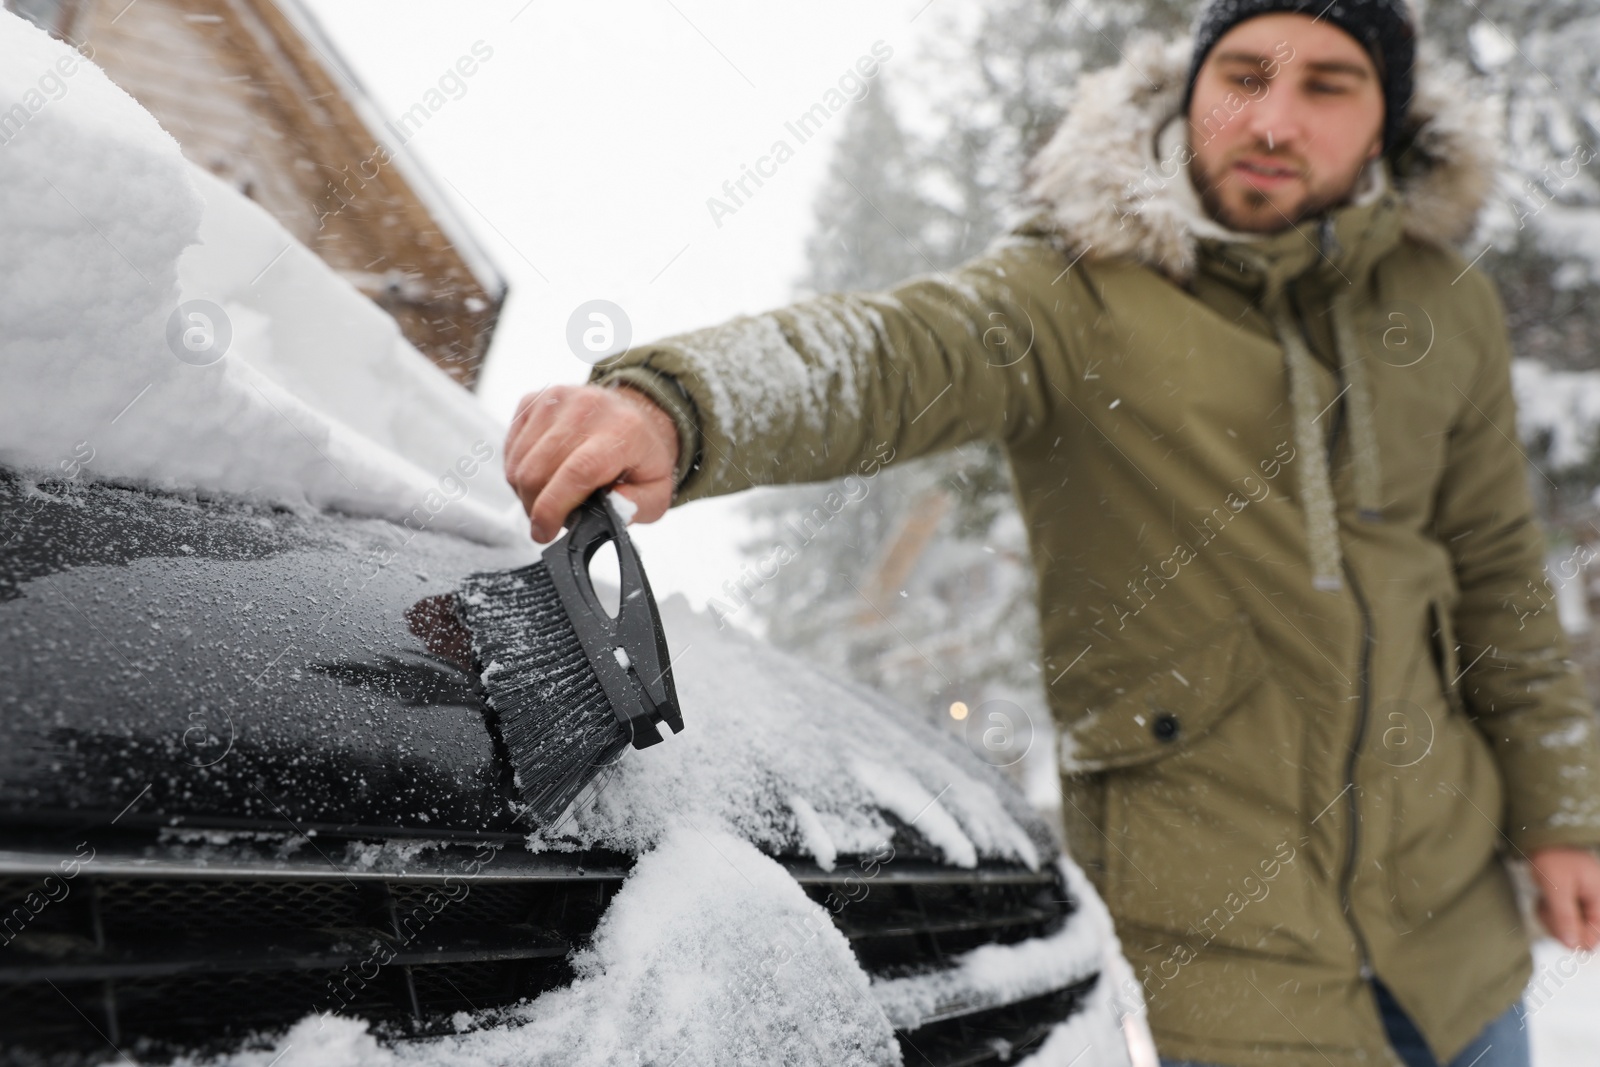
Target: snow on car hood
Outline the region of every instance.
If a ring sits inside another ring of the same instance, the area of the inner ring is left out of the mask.
[[[527,538],[516,501],[500,479],[477,479],[468,494],[456,464],[475,466],[498,455],[505,428],[404,340],[394,322],[252,202],[188,161],[154,118],[82,55],[12,13],[0,9],[0,99],[22,101],[7,114],[15,127],[0,154],[0,214],[7,222],[0,256],[0,463],[76,476],[78,472],[235,493],[401,521],[421,510],[434,527],[495,544]]]
[[[814,668],[690,607],[681,595],[673,595],[660,604],[686,729],[647,750],[626,750],[559,819],[528,838],[534,850],[608,848],[636,854],[652,849],[675,823],[724,829],[771,852],[805,854],[829,870],[840,856],[873,854],[895,835],[897,824],[923,841],[944,863],[971,868],[981,859],[1021,863],[1035,869],[1053,848],[1049,833],[1013,787],[953,738],[931,727],[925,719],[861,687],[826,676]]]

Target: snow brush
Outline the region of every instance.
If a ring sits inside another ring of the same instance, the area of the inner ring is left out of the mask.
[[[658,608],[624,524],[600,489],[569,516],[567,532],[543,551],[540,561],[511,571],[470,574],[457,598],[457,609],[469,634],[480,683],[513,766],[516,787],[535,818],[552,821],[603,768],[614,763],[628,745],[642,749],[662,741],[659,723],[681,732],[683,726]],[[594,590],[588,566],[597,550],[609,541],[615,545],[621,581],[620,607],[614,619],[604,608]]]

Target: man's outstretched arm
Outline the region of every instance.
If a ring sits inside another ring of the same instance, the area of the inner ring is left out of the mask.
[[[1452,614],[1463,665],[1462,697],[1493,750],[1506,786],[1505,834],[1517,852],[1529,860],[1541,896],[1540,915],[1551,933],[1570,947],[1593,948],[1600,940],[1600,865],[1591,848],[1600,842],[1600,726],[1555,610],[1536,593],[1544,587],[1546,541],[1536,517],[1527,484],[1526,460],[1516,444],[1515,409],[1503,315],[1492,283],[1473,271],[1470,283],[1480,289],[1484,319],[1477,327],[1486,356],[1473,383],[1459,383],[1465,398],[1461,420],[1451,433],[1448,458],[1436,512],[1436,533],[1450,550],[1461,595]]]
[[[638,505],[644,522],[660,516],[669,504],[765,484],[824,480],[978,439],[1014,439],[1048,424],[1070,381],[1070,341],[1060,329],[1085,293],[1079,271],[1064,278],[1062,253],[1044,241],[1017,237],[952,271],[917,277],[884,292],[832,294],[639,347],[597,368],[588,387],[556,387],[525,400],[506,443],[507,475],[528,508],[536,538],[554,537],[563,518],[592,490],[614,483]]]

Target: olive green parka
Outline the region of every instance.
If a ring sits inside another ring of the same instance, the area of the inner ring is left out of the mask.
[[[1006,238],[958,269],[917,277],[883,293],[832,294],[631,350],[594,377],[641,388],[673,412],[683,443],[677,503],[761,484],[829,479],[985,437],[1004,444],[1037,568],[1044,676],[1062,744],[1065,838],[1105,898],[1144,990],[1162,1055],[1241,1067],[1318,1067],[1394,1063],[1366,976],[1385,981],[1444,1062],[1520,996],[1530,975],[1530,953],[1504,861],[1544,845],[1600,843],[1600,752],[1592,709],[1542,585],[1545,554],[1516,432],[1507,332],[1493,285],[1452,247],[1471,231],[1493,174],[1488,126],[1457,84],[1421,70],[1407,150],[1370,166],[1349,203],[1273,236],[1232,235],[1205,217],[1186,175],[1181,108],[1188,44],[1137,50],[1126,63],[1082,80],[1064,123],[1029,166],[1027,207]]]

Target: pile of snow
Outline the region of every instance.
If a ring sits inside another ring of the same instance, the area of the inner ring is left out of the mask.
[[[534,850],[608,848],[631,853],[649,851],[677,822],[728,831],[771,852],[806,854],[827,870],[842,856],[874,854],[895,834],[886,811],[923,838],[947,864],[971,868],[981,859],[1016,862],[1037,870],[1051,845],[1037,818],[1001,776],[914,714],[863,688],[830,677],[734,628],[719,629],[710,616],[693,611],[680,594],[660,604],[686,729],[645,751],[628,750],[559,819],[529,837]]]
[[[867,979],[826,911],[805,894],[782,866],[730,834],[677,825],[633,871],[601,921],[592,947],[574,958],[578,978],[570,988],[551,992],[505,1018],[542,1033],[549,1062],[596,1064],[697,1062],[730,1064],[770,1062],[861,1064],[893,1063],[897,1058],[892,1029],[872,1002]],[[472,1034],[451,1044],[466,1053],[464,1062],[508,1061],[492,1052],[504,1036],[503,1024],[475,1049]]]
[[[7,220],[0,269],[0,463],[59,476],[92,475],[235,493],[422,524],[498,543],[526,537],[517,503],[500,475],[499,450],[505,428],[403,339],[394,322],[254,204],[188,161],[151,115],[78,53],[19,17],[0,9],[0,101],[18,101],[0,138],[0,215]]]

